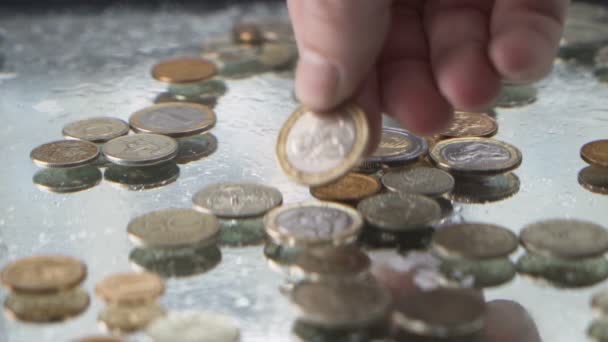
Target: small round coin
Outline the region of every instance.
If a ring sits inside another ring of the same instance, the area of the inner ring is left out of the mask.
[[[152,302],[164,293],[165,287],[163,280],[157,275],[153,273],[142,272],[140,273],[117,273],[106,277],[97,284],[95,290],[98,296],[108,303],[120,305],[139,304]]]
[[[606,168],[608,168],[608,138],[603,140],[599,140],[593,141],[584,145],[581,149],[580,155],[583,160],[591,165]]]
[[[15,292],[24,293],[53,293],[71,289],[79,285],[87,276],[86,265],[79,260],[72,257],[60,255],[41,255],[21,259],[9,264],[2,270],[1,277],[3,284]]]
[[[212,77],[217,73],[217,69],[214,63],[206,59],[195,57],[181,57],[179,58],[167,59],[155,65],[151,70],[152,77],[162,82],[176,84],[193,83],[203,81]]]
[[[156,165],[175,158],[178,152],[178,144],[173,138],[162,135],[154,134],[137,134],[135,135],[125,136],[113,139],[106,143],[102,148],[104,156],[111,162],[118,165],[129,166],[145,166]]]
[[[278,189],[272,187],[254,183],[217,183],[205,187],[196,193],[192,199],[195,209],[211,212],[217,216],[223,218],[240,218],[260,216],[265,214],[266,212],[282,203],[282,195]]]
[[[441,256],[446,258],[485,259],[491,259],[505,257],[512,253],[518,248],[519,242],[517,237],[514,233],[507,229],[493,224],[479,223],[464,223],[462,224],[452,224],[437,230],[432,239],[431,246],[433,250]]]
[[[417,160],[428,152],[428,144],[425,139],[417,136],[404,129],[389,127],[383,127],[382,132],[381,139],[377,149],[372,156],[366,159],[367,162],[376,163],[405,163]]]
[[[390,171],[383,175],[382,179],[382,183],[389,191],[408,193],[414,193],[433,197],[437,197],[451,192],[455,185],[454,178],[447,172],[435,168],[425,167],[416,167],[416,168],[405,170],[398,170]]]
[[[32,150],[30,156],[34,163],[42,167],[59,168],[75,167],[84,165],[92,162],[99,157],[100,152],[98,146],[90,142],[77,140],[62,140],[48,143],[39,146]]]
[[[440,168],[454,174],[475,175],[494,175],[508,172],[518,168],[522,161],[522,154],[516,147],[501,141],[485,138],[456,138],[438,142],[433,148],[430,153],[430,157],[435,165]]]
[[[332,183],[322,186],[310,188],[311,195],[320,200],[344,202],[356,202],[361,200],[364,198],[374,195],[380,191],[382,186],[376,177],[358,173],[350,173],[345,176]]]
[[[102,174],[99,169],[91,165],[87,165],[75,168],[59,169],[43,169],[37,172],[33,178],[33,183],[38,187],[44,190],[57,193],[69,193],[83,190],[91,188],[100,183],[102,179]]]
[[[445,131],[441,132],[441,136],[448,138],[473,137],[489,137],[495,135],[498,129],[498,123],[491,117],[484,113],[480,113],[456,111],[453,119],[449,127]]]
[[[552,219],[531,224],[523,228],[520,234],[520,239],[525,248],[530,251],[545,256],[566,259],[581,259],[601,256],[608,251],[608,230],[601,226],[593,223],[584,221],[567,219]]]
[[[82,289],[77,288],[52,294],[40,294],[14,293],[9,294],[5,302],[5,306],[7,313],[14,318],[22,321],[43,323],[44,322],[55,322],[64,320],[78,315],[85,311],[89,305],[90,301],[89,295]]]
[[[592,192],[600,194],[608,194],[608,168],[603,168],[595,166],[587,166],[579,172],[578,177],[579,184],[586,189]]]
[[[175,341],[186,342],[238,342],[240,339],[240,332],[239,328],[231,318],[223,315],[209,312],[195,312],[171,312],[165,317],[154,321],[146,328],[145,332],[154,342],[171,342]]]
[[[216,115],[209,107],[199,104],[183,102],[169,102],[154,105],[141,110],[131,115],[129,122],[134,131],[141,133],[149,133],[160,134],[170,136],[175,138],[195,135],[210,130],[216,124]]]
[[[368,224],[378,229],[399,232],[417,230],[430,226],[441,217],[441,209],[439,204],[434,200],[423,195],[400,193],[386,193],[367,198],[360,202],[357,207],[358,211],[362,214]]]
[[[329,278],[333,279],[338,278],[342,280],[354,277],[360,276],[368,271],[371,263],[370,259],[359,247],[352,245],[346,245],[342,246],[319,246],[305,249],[296,256],[293,267],[302,272],[308,279],[317,280],[321,280]]]
[[[110,117],[95,117],[70,123],[64,126],[62,132],[67,139],[74,139],[83,140],[95,143],[103,143],[120,136],[127,135],[130,129],[128,124],[122,120]]]
[[[352,104],[343,106],[330,114],[318,114],[304,107],[299,107],[287,120],[280,131],[276,150],[280,166],[290,178],[299,183],[311,186],[324,185],[340,178],[360,163],[368,144],[369,134],[369,128],[365,112],[360,108]]]

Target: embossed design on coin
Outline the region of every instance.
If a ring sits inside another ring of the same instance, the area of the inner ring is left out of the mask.
[[[211,62],[203,58],[191,57],[181,57],[179,58],[167,59],[154,66],[151,71],[152,77],[162,82],[177,84],[183,84],[199,82],[212,77],[216,74],[217,70],[216,66]]]
[[[214,112],[208,107],[200,104],[177,102],[170,102],[155,105],[148,107],[133,114],[130,118],[129,122],[134,131],[139,132],[160,134],[175,137],[181,137],[190,136],[204,132],[212,128],[216,122],[216,117]]]
[[[469,137],[489,137],[495,135],[498,128],[496,121],[488,115],[484,113],[479,113],[456,111],[453,120],[448,128],[440,134],[444,137],[450,138]]]
[[[600,194],[608,194],[608,169],[595,166],[588,166],[579,171],[578,178],[579,184],[589,191]]]
[[[310,189],[311,194],[316,198],[321,200],[338,201],[357,201],[375,194],[381,190],[381,185],[377,178],[362,174],[354,173],[350,173],[335,182],[319,187],[314,187]]]
[[[490,175],[504,173],[512,170],[516,168],[521,164],[522,158],[521,152],[512,145],[496,140],[484,138],[456,138],[442,141],[436,144],[431,151],[430,156],[433,162],[440,168],[452,173],[463,174],[477,174]]]
[[[33,162],[38,165],[43,167],[58,168],[82,166],[91,162],[97,159],[100,153],[99,148],[94,144],[89,142],[76,140],[62,140],[44,144],[39,146],[32,150],[30,156]]]
[[[428,197],[422,195],[401,193],[388,193],[374,196],[361,201],[357,207],[365,219],[367,223],[376,228],[399,232],[411,230],[418,230],[429,226],[441,217],[441,209],[438,203],[434,200]]]
[[[103,147],[103,152],[106,158],[111,162],[118,165],[131,166],[146,166],[159,164],[172,159],[177,155],[178,149],[178,143],[173,139],[166,136],[154,134],[137,134],[135,135],[125,136],[114,139],[106,143]]]
[[[584,145],[581,149],[581,156],[584,161],[592,165],[601,167],[608,168],[608,139],[603,140],[599,140],[588,143]]]
[[[64,126],[62,132],[65,137],[68,138],[83,140],[96,143],[103,143],[120,136],[128,134],[130,129],[128,124],[122,120],[110,117],[96,117],[70,123]]]
[[[416,160],[417,159],[428,152],[428,145],[425,139],[417,136],[404,129],[388,127],[383,127],[382,130],[381,140],[377,149],[372,156],[366,159],[366,162],[377,163],[403,163]]]
[[[282,203],[282,194],[275,188],[253,183],[219,183],[205,187],[194,195],[192,200],[195,208],[202,210],[208,210],[219,217],[226,218],[239,218],[261,216],[271,209]]]
[[[90,301],[89,295],[85,291],[80,288],[77,288],[66,291],[62,291],[57,293],[47,294],[11,293],[7,297],[4,305],[8,314],[21,321],[42,323],[45,322],[55,322],[67,319],[78,315],[85,311],[89,305]]]
[[[95,290],[98,296],[108,303],[116,304],[120,305],[125,304],[140,304],[152,302],[164,293],[165,287],[163,280],[157,275],[153,273],[142,272],[140,273],[118,273],[108,276],[97,284]]]
[[[86,278],[86,266],[79,260],[71,257],[59,255],[41,255],[20,259],[6,266],[2,271],[1,278],[4,285],[16,292],[23,293],[52,293],[73,288],[79,285]]]
[[[209,312],[170,312],[167,316],[151,323],[145,330],[146,334],[156,342],[172,342],[176,341],[185,342],[238,342],[240,338],[240,332],[238,327],[234,321],[229,317]]]
[[[449,173],[435,168],[421,167],[405,170],[390,171],[383,175],[382,182],[387,189],[394,192],[415,193],[434,197],[443,195],[452,191],[455,184],[454,178]]]
[[[491,259],[505,257],[515,251],[519,244],[517,236],[508,229],[493,224],[477,223],[464,223],[462,224],[453,224],[437,230],[433,236],[431,244],[432,249],[443,257],[452,258],[485,259]]]

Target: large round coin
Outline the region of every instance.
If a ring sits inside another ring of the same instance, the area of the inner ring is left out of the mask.
[[[240,218],[260,216],[265,214],[266,212],[282,203],[282,196],[280,191],[275,188],[254,183],[218,183],[206,187],[196,193],[193,197],[193,204],[195,208],[200,210],[209,211],[219,217],[226,218]]]
[[[303,107],[298,108],[288,119],[279,133],[277,148],[277,154],[280,165],[290,178],[300,183],[311,186],[323,185],[338,179],[355,167],[360,161],[367,148],[369,136],[369,128],[365,112],[360,108],[352,104],[343,106],[332,113],[319,114]]]
[[[152,302],[164,293],[165,287],[163,280],[157,275],[153,273],[142,272],[140,273],[118,273],[108,276],[100,281],[96,286],[95,290],[98,296],[108,303],[121,305],[124,304],[140,304]]]
[[[104,144],[102,150],[107,160],[115,164],[126,166],[146,166],[159,164],[172,159],[178,154],[178,143],[172,138],[163,135],[151,134],[137,134],[135,135],[125,136],[114,139]]]
[[[493,224],[477,223],[463,223],[450,225],[437,230],[433,236],[431,243],[433,250],[443,257],[452,258],[483,259],[491,259],[505,257],[516,250],[519,244],[517,236],[508,229]]]
[[[127,135],[130,129],[128,124],[122,120],[110,117],[95,117],[70,123],[64,126],[62,132],[65,137],[74,139],[83,140],[96,143],[103,143],[120,136]]]
[[[592,165],[601,167],[608,168],[608,139],[603,140],[599,140],[588,143],[583,146],[580,153],[583,160],[588,163]]]
[[[321,200],[345,202],[355,202],[376,194],[381,190],[382,186],[378,180],[374,177],[357,173],[350,173],[334,182],[326,185],[311,188],[310,191],[314,197]]]
[[[240,339],[240,332],[238,327],[234,321],[229,317],[214,313],[208,312],[193,312],[171,312],[167,316],[152,322],[145,330],[146,334],[156,342],[171,342],[175,341],[186,342],[238,342]]]
[[[484,138],[456,138],[442,141],[436,144],[430,152],[430,156],[433,162],[440,168],[455,174],[463,174],[492,175],[504,173],[515,169],[521,164],[522,160],[521,152],[515,147],[511,145],[497,140]]]
[[[366,159],[366,162],[377,163],[404,163],[416,160],[420,157],[428,152],[428,145],[425,139],[417,136],[404,129],[388,127],[383,127],[382,132],[381,139],[377,149],[372,156]]]
[[[203,81],[214,76],[217,72],[217,69],[214,63],[203,58],[191,57],[180,57],[162,61],[154,66],[151,71],[152,77],[162,82],[174,84],[185,84]]]
[[[382,182],[385,187],[391,191],[407,193],[413,193],[435,197],[449,193],[453,190],[455,183],[454,178],[447,172],[435,168],[423,167],[418,167],[412,169],[391,171],[387,172],[382,178]]]
[[[137,112],[131,115],[129,122],[134,131],[142,133],[152,133],[165,135],[173,137],[182,137],[195,135],[209,130],[216,124],[216,115],[209,107],[199,104],[180,102],[170,102],[153,105]]]
[[[608,251],[608,230],[601,226],[590,222],[567,219],[555,219],[551,220],[542,221],[528,225],[520,232],[520,239],[525,248],[530,251],[544,256],[568,259],[580,259],[596,257],[603,255]]]
[[[439,134],[444,137],[449,138],[472,137],[489,137],[496,134],[498,127],[496,120],[484,113],[479,113],[456,111],[453,119],[449,127],[444,131]]]
[[[428,227],[441,217],[441,209],[439,204],[434,200],[428,197],[416,194],[396,193],[388,193],[374,196],[366,199],[360,202],[357,208],[366,220],[366,222],[375,228],[397,232],[416,230],[423,228]]]
[[[58,292],[73,288],[79,285],[85,278],[87,273],[85,265],[79,260],[68,256],[56,255],[41,255],[20,259],[8,265],[2,270],[1,277],[3,284],[15,292],[24,293],[51,293]]]
[[[99,157],[100,152],[98,146],[88,141],[68,140],[62,140],[44,144],[37,147],[31,151],[30,156],[33,162],[38,165],[44,167],[57,168],[78,167],[92,162]]]

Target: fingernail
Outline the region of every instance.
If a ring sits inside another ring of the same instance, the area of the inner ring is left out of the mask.
[[[305,51],[301,54],[296,73],[296,90],[298,98],[303,104],[315,110],[326,110],[330,109],[336,105],[338,101],[337,97],[339,82],[339,73],[337,68],[328,60],[315,52]]]

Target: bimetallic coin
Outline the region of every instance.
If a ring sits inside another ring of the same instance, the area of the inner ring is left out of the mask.
[[[6,310],[9,315],[18,320],[37,323],[61,321],[78,315],[85,311],[89,305],[90,301],[89,295],[83,289],[77,288],[66,291],[50,294],[34,294],[15,292],[8,295],[4,304]]]
[[[142,329],[155,320],[160,318],[166,314],[166,310],[160,305],[154,302],[135,306],[125,306],[112,304],[107,306],[104,310],[100,312],[98,319],[104,326],[109,331],[117,333],[127,333]]]
[[[306,278],[315,281],[319,281],[327,279],[337,279],[342,280],[359,277],[367,273],[370,267],[371,262],[369,257],[358,247],[353,245],[335,246],[319,246],[305,249],[300,253],[298,253],[292,266],[303,274]]]
[[[456,139],[450,139],[438,142],[433,148],[430,153],[430,157],[435,165],[440,168],[454,174],[475,175],[494,175],[508,172],[513,170],[520,166],[522,159],[521,153],[516,147],[501,141],[485,138],[458,138]]]
[[[453,119],[449,127],[441,133],[441,136],[448,138],[475,137],[489,137],[495,135],[498,129],[498,123],[491,117],[484,113],[480,113],[456,111]]]
[[[519,242],[517,237],[514,233],[507,229],[497,225],[482,223],[463,223],[461,224],[452,224],[438,229],[434,235],[431,244],[432,249],[441,256],[445,258],[462,258],[479,260],[480,259],[491,259],[505,257],[512,253],[518,248]]]
[[[595,294],[592,298],[591,302],[591,306],[595,311],[599,313],[599,316],[603,317],[608,316],[608,291],[606,290],[602,290],[602,291]]]
[[[53,293],[62,291],[76,287],[85,279],[87,274],[86,265],[79,260],[72,257],[59,255],[41,255],[20,259],[9,264],[2,270],[1,277],[3,284],[12,290],[23,294],[32,293]]]
[[[121,186],[133,191],[137,191],[161,187],[169,184],[177,180],[181,171],[175,162],[166,162],[159,165],[140,167],[131,167],[116,165],[109,166],[104,173],[104,177],[107,181]]]
[[[592,165],[601,167],[608,168],[608,139],[603,140],[599,140],[588,143],[583,146],[580,153],[583,160],[588,163]]]
[[[240,218],[260,216],[265,214],[266,212],[282,203],[282,196],[279,190],[275,188],[255,183],[220,183],[207,186],[199,191],[194,195],[192,200],[195,209],[209,211],[221,218]]]
[[[520,181],[516,174],[511,173],[491,176],[457,177],[455,186],[450,198],[455,201],[465,203],[483,203],[499,201],[506,199],[516,194],[520,188]]]
[[[171,312],[165,317],[154,321],[146,328],[145,333],[155,342],[172,342],[176,341],[185,342],[238,342],[240,339],[240,329],[230,317],[210,312],[192,312]]]
[[[537,254],[553,257],[567,259],[578,259],[598,257],[604,254],[608,251],[608,230],[601,226],[593,223],[584,221],[567,219],[556,219],[542,221],[528,225],[520,233],[520,239],[524,247],[528,250]]]
[[[252,23],[238,23],[234,25],[232,32],[233,39],[236,44],[253,44],[255,45],[263,43],[265,39],[261,31],[257,25]]]
[[[103,143],[120,136],[127,135],[130,129],[128,124],[122,120],[110,117],[96,117],[70,123],[64,126],[62,132],[67,139],[74,139],[83,140],[95,143]]]
[[[332,113],[320,114],[311,111],[303,107],[298,108],[288,119],[283,126],[279,134],[277,146],[277,154],[280,165],[290,178],[297,182],[311,186],[323,185],[338,179],[358,165],[368,145],[369,133],[369,128],[365,112],[353,104],[343,106]]]
[[[152,272],[157,274],[164,278],[179,277],[188,277],[203,274],[213,269],[221,262],[222,256],[220,249],[214,245],[209,246],[200,246],[169,248],[134,248],[129,255],[129,259],[135,270]]]
[[[600,194],[608,194],[608,168],[604,168],[593,166],[589,166],[584,168],[579,172],[578,177],[579,184],[589,191]]]
[[[519,274],[528,276],[542,283],[548,284],[558,288],[572,288],[592,286],[601,282],[608,278],[608,261],[604,257],[600,257],[570,260],[544,256],[539,254],[527,253],[518,259],[516,266]]]
[[[499,286],[503,285],[512,280],[516,275],[517,271],[515,266],[508,257],[495,259],[472,260],[468,259],[447,259],[443,260],[440,266],[440,270],[449,280],[458,284],[465,284],[469,283],[476,288],[485,288]]]
[[[515,85],[503,84],[501,92],[497,100],[496,105],[497,107],[508,108],[519,107],[527,105],[532,103],[537,100],[537,95],[538,91],[534,86],[530,85]]]
[[[199,82],[213,77],[217,71],[215,64],[208,60],[202,58],[192,57],[181,57],[179,58],[167,59],[155,65],[151,70],[152,77],[159,81],[174,84],[183,84]]]
[[[388,189],[395,192],[412,193],[435,197],[441,196],[451,192],[455,184],[454,178],[447,172],[435,168],[425,167],[417,167],[412,169],[402,170],[390,170],[382,176],[382,184]]]
[[[163,280],[157,275],[153,273],[142,272],[140,273],[118,273],[108,276],[97,283],[95,290],[97,295],[106,302],[121,305],[139,305],[143,303],[148,303],[154,301],[164,293],[165,287]]]
[[[367,162],[386,163],[405,163],[417,160],[419,158],[428,152],[428,145],[425,139],[417,136],[404,129],[388,127],[383,127],[382,130],[381,140],[377,149],[372,156],[366,159]]]
[[[401,193],[386,193],[367,198],[360,202],[357,208],[363,216],[368,224],[378,229],[399,232],[416,230],[428,227],[441,218],[441,209],[438,203],[434,200],[428,197],[422,195]]]
[[[344,205],[328,202],[309,202],[305,203],[287,205],[273,209],[264,216],[264,224],[268,235],[277,242],[283,244],[291,246],[298,245],[308,245],[331,244],[337,245],[350,243],[356,240],[362,229],[363,221],[359,213],[354,209]]]
[[[131,115],[129,122],[134,131],[141,133],[152,133],[165,135],[177,138],[195,135],[210,130],[216,124],[216,117],[214,112],[208,107],[200,104],[177,102],[170,102],[150,106]]]
[[[102,151],[105,157],[111,162],[118,165],[129,166],[146,166],[155,165],[174,159],[178,152],[178,143],[172,138],[167,136],[155,134],[137,134],[135,135],[125,136],[113,139],[103,145]]]
[[[94,144],[86,141],[74,140],[63,140],[47,143],[39,146],[31,151],[30,156],[33,162],[39,166],[53,168],[64,168],[81,166],[92,162],[99,157],[100,153],[99,148]]]
[[[357,173],[350,173],[345,176],[332,183],[322,186],[310,188],[310,192],[315,198],[328,201],[349,202],[356,202],[368,197],[376,194],[381,190],[382,186],[376,177],[366,175]]]
[[[211,133],[206,133],[204,134],[178,139],[178,143],[179,147],[177,156],[175,157],[175,161],[180,164],[184,164],[202,159],[211,155],[217,150],[218,146],[217,138]]]
[[[90,165],[87,165],[75,168],[59,169],[43,169],[37,172],[33,177],[33,182],[37,187],[51,192],[60,193],[69,193],[83,190],[91,188],[100,183],[102,179],[102,174],[100,170]]]

